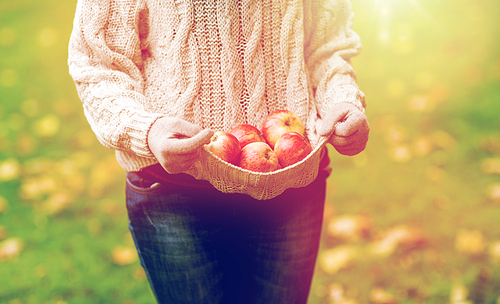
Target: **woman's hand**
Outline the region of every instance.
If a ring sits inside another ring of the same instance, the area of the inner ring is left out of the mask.
[[[169,173],[174,174],[186,171],[194,164],[199,154],[201,148],[204,144],[209,143],[214,131],[207,129],[203,130],[199,126],[178,118],[164,117],[157,120],[152,126],[148,135],[148,144],[151,151],[165,170]]]
[[[370,128],[365,114],[355,106],[353,104],[345,103],[340,103],[334,105],[330,112],[323,118],[322,123],[318,130],[319,135],[324,136],[330,136],[329,141],[340,154],[350,156],[358,154],[365,149],[368,139]]]

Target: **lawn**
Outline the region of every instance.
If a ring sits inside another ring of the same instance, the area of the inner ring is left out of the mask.
[[[363,41],[363,53],[353,60],[360,86],[367,98],[367,114],[371,128],[369,144],[364,152],[352,157],[342,156],[330,148],[333,171],[329,179],[322,241],[309,304],[333,304],[500,303],[500,105],[500,2],[492,0],[352,0],[355,16],[354,28]],[[72,81],[67,72],[67,47],[76,0],[2,0],[0,4],[0,303],[18,304],[39,303],[153,303],[153,297],[129,235],[124,199],[124,172],[116,163],[113,152],[101,146],[88,126]]]

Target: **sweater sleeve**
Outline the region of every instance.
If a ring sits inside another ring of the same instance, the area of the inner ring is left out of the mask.
[[[359,54],[361,47],[360,37],[352,30],[353,12],[349,0],[325,0],[315,1],[311,0],[305,8],[305,57],[311,80],[317,108],[321,116],[325,115],[331,105],[342,102],[352,103],[364,112],[366,106],[364,94],[360,91],[356,82],[356,75],[349,58]]]
[[[78,94],[83,104],[84,113],[92,129],[101,143],[108,148],[125,151],[144,157],[154,157],[147,144],[147,135],[153,123],[159,118],[163,116],[150,110],[143,92],[144,81],[141,71],[142,57],[141,53],[140,32],[138,26],[138,20],[141,9],[140,1],[90,0],[79,0],[77,5],[73,28],[69,43],[68,58],[69,72],[75,83]]]

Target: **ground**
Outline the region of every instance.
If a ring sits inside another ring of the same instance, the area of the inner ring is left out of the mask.
[[[369,144],[364,152],[352,157],[342,156],[330,148],[333,172],[329,179],[322,241],[309,304],[337,303],[452,303],[500,303],[500,105],[500,25],[497,21],[500,5],[497,0],[351,0],[355,14],[354,28],[363,41],[363,52],[352,61],[358,75],[358,84],[365,94],[368,106],[366,111],[371,127]],[[76,1],[5,0],[0,5],[0,303],[152,303],[153,297],[129,236],[124,200],[124,173],[114,159],[113,153],[98,143],[83,116],[82,107],[67,71],[67,47]]]

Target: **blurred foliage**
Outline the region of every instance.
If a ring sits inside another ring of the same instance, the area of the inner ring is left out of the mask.
[[[342,157],[331,148],[333,172],[329,180],[322,244],[310,298],[310,304],[473,303],[500,304],[500,51],[499,1],[493,0],[352,0],[355,16],[354,28],[361,37],[364,47],[362,54],[353,60],[360,86],[367,96],[367,113],[371,127],[370,141],[366,150],[355,157]],[[129,232],[124,201],[124,173],[115,162],[113,152],[102,147],[95,138],[83,116],[81,105],[66,68],[67,47],[76,1],[2,0],[0,8],[0,303],[152,303],[153,297],[137,258]]]

